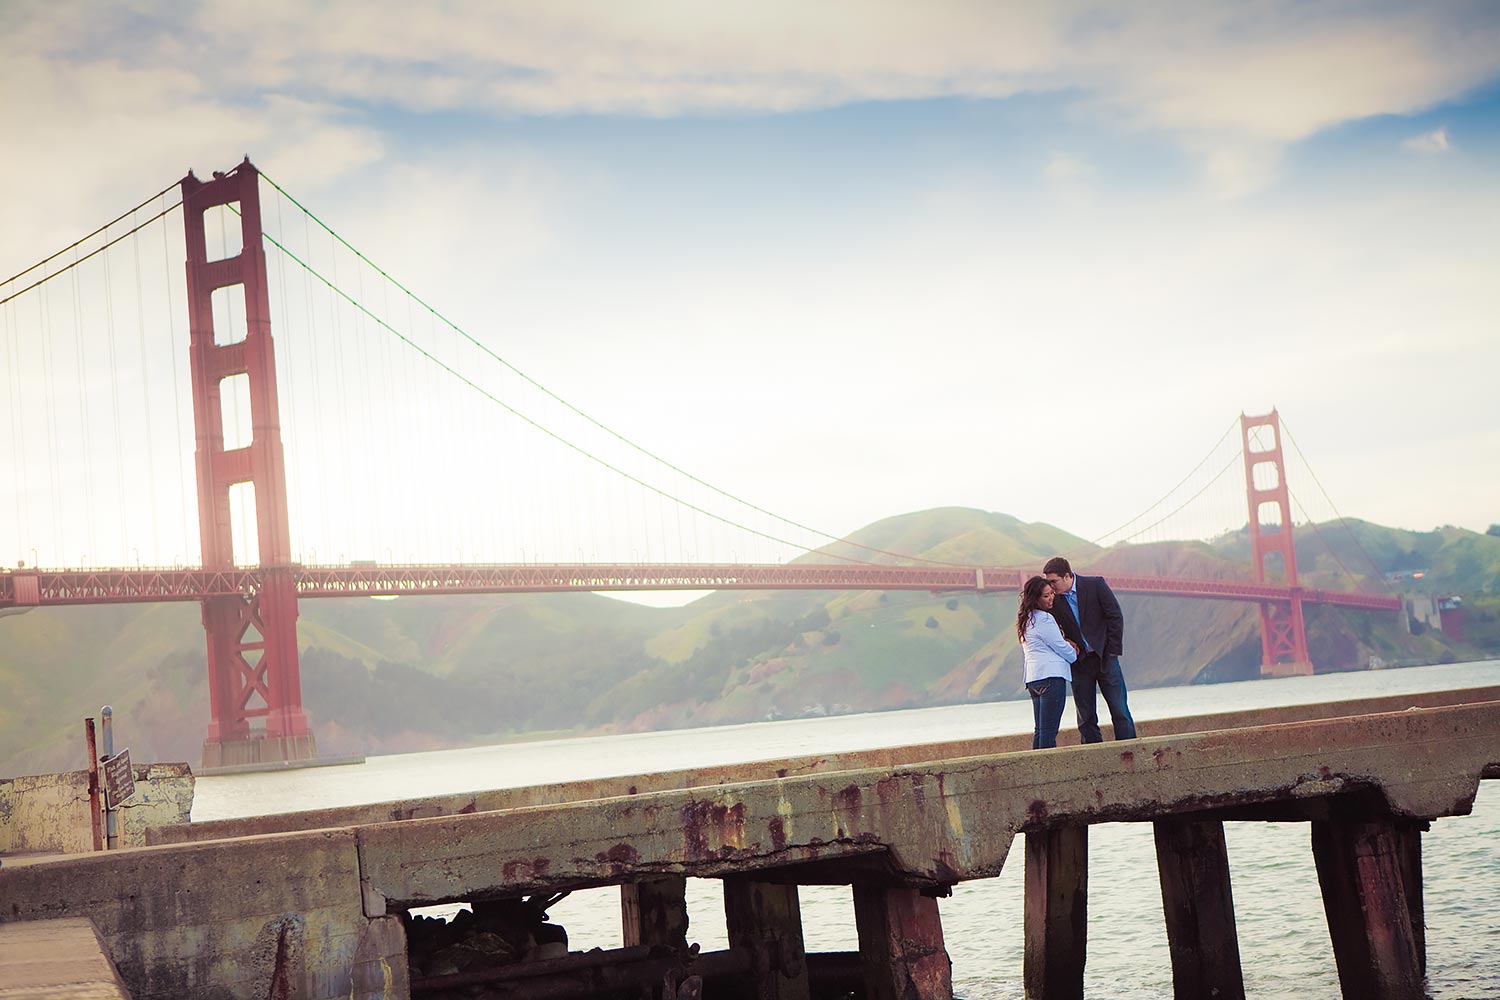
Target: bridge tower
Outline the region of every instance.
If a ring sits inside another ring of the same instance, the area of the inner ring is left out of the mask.
[[[201,617],[206,630],[211,716],[202,756],[204,767],[316,757],[314,738],[302,708],[296,626],[298,611],[289,535],[288,508],[257,171],[247,159],[232,171],[201,182],[190,172],[182,181],[199,517],[203,567],[211,571],[235,568],[231,514],[231,489],[246,483],[251,497],[243,506],[246,518],[253,518],[264,582],[256,593],[204,598]],[[209,259],[204,211],[225,204],[238,211],[242,243],[236,255]],[[245,379],[251,415],[251,439],[225,448],[222,396],[227,380]],[[224,314],[233,315],[235,303],[243,302],[244,331],[215,328],[214,297],[221,289],[226,297]]]
[[[1289,603],[1261,602],[1262,676],[1314,673],[1306,645],[1303,605],[1298,576],[1278,414],[1274,407],[1270,414],[1256,417],[1241,416],[1252,561],[1256,583],[1282,582],[1292,590]],[[1266,563],[1273,556],[1279,556],[1281,581],[1273,580]]]

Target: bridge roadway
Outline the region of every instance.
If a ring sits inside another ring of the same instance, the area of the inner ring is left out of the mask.
[[[1421,997],[1420,829],[1430,820],[1469,812],[1481,777],[1500,777],[1500,688],[1485,689],[1142,723],[1139,740],[1032,753],[1015,736],[452,796],[162,830],[158,845],[119,852],[6,863],[0,878],[0,922],[86,915],[97,925],[134,998],[406,998],[412,991],[401,911],[414,906],[620,884],[639,922],[626,928],[627,943],[678,945],[671,962],[689,962],[679,937],[651,938],[652,929],[673,925],[683,876],[723,878],[731,949],[692,961],[702,973],[736,969],[757,997],[808,997],[808,972],[828,965],[802,953],[795,884],[852,883],[862,953],[855,961],[870,1000],[952,994],[936,899],[954,883],[998,874],[1017,832],[1027,833],[1027,995],[1059,998],[1081,992],[1088,823],[1154,820],[1178,995],[1242,995],[1221,826],[1223,819],[1309,820],[1346,997]],[[584,955],[542,963],[549,975],[507,996],[566,996]],[[420,996],[444,996],[442,976],[416,980]],[[620,969],[643,960],[640,947],[619,953]]]
[[[0,607],[19,606],[190,601],[219,596],[249,596],[259,591],[271,573],[291,573],[298,598],[518,592],[609,592],[678,590],[859,589],[932,591],[1015,592],[1031,570],[1008,567],[846,564],[576,564],[380,565],[253,567],[219,570],[188,568],[126,568],[59,570],[13,570],[0,574]],[[1399,611],[1400,599],[1394,596],[1344,592],[1233,580],[1110,575],[1111,586],[1116,592],[1223,600],[1288,602],[1296,595],[1306,602],[1369,610]]]

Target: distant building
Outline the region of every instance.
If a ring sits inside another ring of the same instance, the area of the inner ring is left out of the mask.
[[[1412,634],[1420,634],[1428,629],[1444,631],[1444,625],[1438,599],[1431,595],[1421,594],[1408,594],[1403,598],[1407,614],[1405,619],[1408,631]]]
[[[1463,642],[1465,638],[1464,632],[1466,613],[1462,598],[1456,595],[1436,599],[1440,615],[1441,630],[1454,641]]]

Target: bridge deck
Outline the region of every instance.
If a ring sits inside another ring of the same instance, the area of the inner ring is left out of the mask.
[[[906,590],[944,592],[1013,593],[1032,571],[1010,567],[841,564],[578,564],[475,564],[246,567],[220,570],[189,568],[125,568],[16,570],[0,573],[0,607],[16,606],[193,601],[215,596],[256,594],[274,574],[289,574],[298,598],[540,592],[617,592],[677,590]],[[1250,581],[1111,575],[1110,582],[1116,592],[1219,600],[1287,602],[1297,595],[1302,601],[1370,610],[1398,611],[1402,604],[1396,596],[1332,591]]]

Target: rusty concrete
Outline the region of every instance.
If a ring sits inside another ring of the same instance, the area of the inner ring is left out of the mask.
[[[1420,820],[1468,812],[1482,774],[1500,762],[1500,701],[1246,728],[1173,734],[1046,752],[1003,752],[871,766],[884,752],[851,755],[867,766],[700,787],[637,792],[607,798],[67,857],[0,871],[0,923],[58,916],[88,916],[98,926],[136,1000],[171,996],[191,1000],[262,999],[280,982],[293,998],[407,997],[403,935],[391,909],[442,901],[493,898],[683,875],[709,877],[755,872],[783,881],[847,881],[921,888],[999,874],[1016,833],[1104,821],[1133,821],[1273,806],[1312,818],[1355,811]]]
[[[1280,802],[1305,802],[1366,792],[1394,816],[1426,818],[1468,813],[1484,768],[1500,757],[1500,701],[1482,704],[1109,743],[1044,753],[1022,752],[796,777],[583,802],[361,826],[357,833],[368,900],[420,904],[487,895],[508,895],[612,883],[661,873],[707,876],[885,852],[895,881],[918,886],[998,875],[1015,832],[1079,823],[1146,820],[1178,813]]]
[[[0,924],[58,917],[89,917],[98,928],[135,1000],[223,1000],[228,997],[263,1000],[279,978],[289,984],[288,996],[317,1000],[354,997],[364,1000],[397,1000],[407,996],[404,934],[396,917],[367,918],[362,911],[356,838],[346,830],[163,848],[141,848],[73,856],[0,869]]]
[[[0,1000],[132,1000],[118,974],[97,931],[89,920],[80,917],[0,925]]]
[[[49,853],[76,853],[92,851],[92,839],[87,770],[0,779],[0,853],[42,852]],[[194,776],[186,763],[160,763],[134,766],[135,794],[120,805],[117,815],[120,846],[143,846],[149,830],[159,827],[183,828],[188,822],[194,793]]]
[[[1031,733],[989,737],[676,770],[646,775],[617,777],[450,794],[377,803],[159,827],[148,831],[148,844],[181,843],[269,833],[337,827],[480,812],[719,785],[867,768],[895,768],[923,761],[948,760],[1031,749]],[[1439,691],[1359,700],[1211,714],[1137,722],[1141,736],[1171,735],[1399,711],[1416,706],[1421,708],[1500,701],[1500,686],[1453,691]],[[1077,730],[1070,728],[1058,737],[1061,746],[1078,745]],[[1110,725],[1102,726],[1107,739],[1112,736]],[[1213,688],[1205,687],[1206,699]]]

